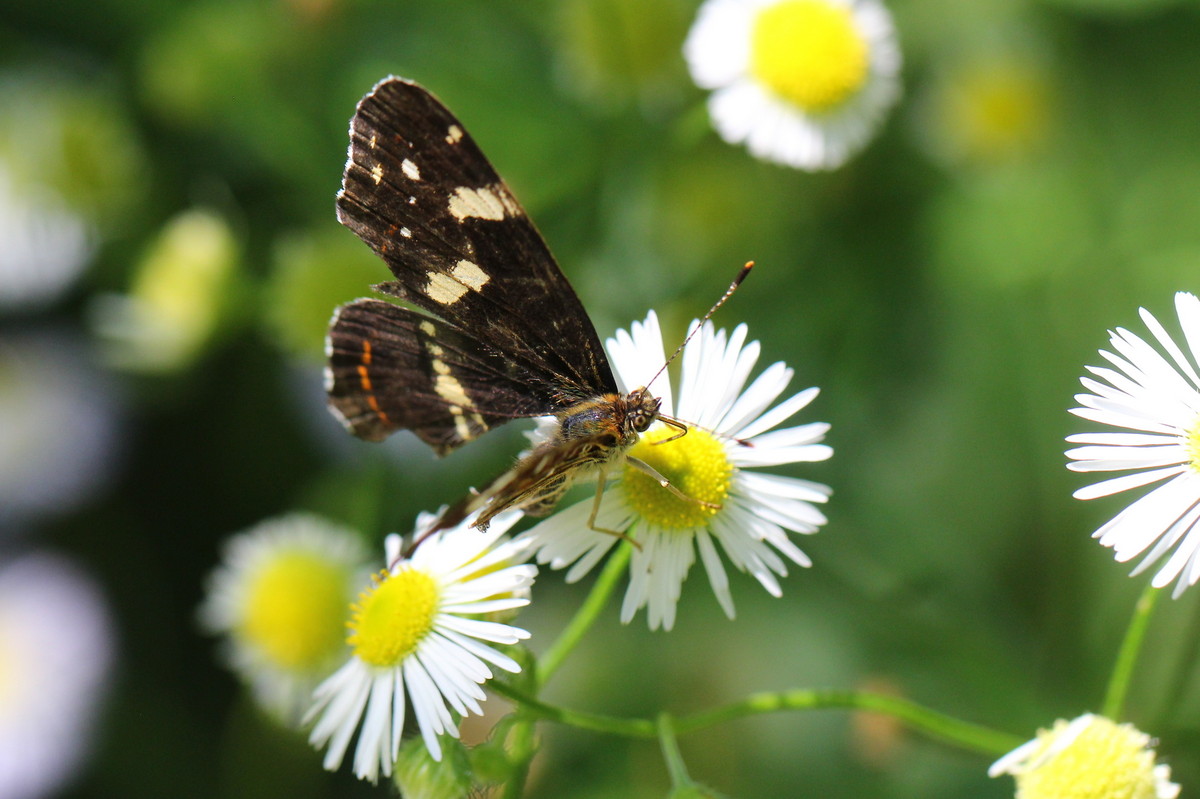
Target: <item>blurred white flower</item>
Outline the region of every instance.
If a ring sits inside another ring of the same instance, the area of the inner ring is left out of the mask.
[[[108,475],[117,440],[114,401],[109,383],[89,365],[79,347],[65,336],[24,334],[6,336],[0,332],[0,530],[33,514],[69,510],[89,495]]]
[[[707,0],[700,9],[683,48],[693,78],[699,87],[713,90],[708,107],[717,132],[730,144],[744,143],[754,156],[806,170],[835,169],[861,150],[881,126],[883,117],[899,97],[901,57],[889,11],[877,0]]]
[[[204,602],[199,611],[200,622],[208,631],[225,637],[225,656],[232,668],[250,685],[259,704],[287,724],[296,724],[310,705],[312,690],[339,665],[346,655],[345,612],[369,573],[366,550],[356,533],[313,515],[297,513],[264,521],[226,541],[221,565],[210,576]]]
[[[88,750],[98,704],[105,689],[114,649],[110,616],[98,589],[78,569],[54,555],[36,554],[0,560],[0,795],[7,799],[32,799],[57,793],[79,768]]]
[[[73,211],[48,187],[39,185],[21,188],[14,183],[4,162],[0,159],[0,311],[40,307],[56,299],[73,284],[90,260],[93,250],[93,233],[81,216]]]

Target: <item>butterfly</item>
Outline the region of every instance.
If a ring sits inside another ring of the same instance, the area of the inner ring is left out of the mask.
[[[413,81],[388,76],[359,102],[350,123],[349,154],[336,204],[338,219],[382,258],[395,279],[372,287],[387,299],[361,298],[337,308],[328,331],[326,385],[330,407],[355,436],[376,442],[401,429],[409,429],[442,456],[514,418],[554,416],[555,431],[507,471],[444,512],[426,534],[457,525],[478,511],[472,525],[483,530],[503,510],[520,509],[533,517],[548,514],[577,476],[598,470],[600,477],[590,524],[593,528],[607,468],[625,459],[655,476],[663,486],[684,496],[652,468],[626,453],[658,418],[686,433],[686,425],[661,414],[661,401],[644,386],[622,394],[591,320],[534,225],[458,119],[433,95]],[[746,266],[726,298],[750,269]]]

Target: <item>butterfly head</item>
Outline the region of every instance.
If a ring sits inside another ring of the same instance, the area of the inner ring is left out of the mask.
[[[661,403],[661,399],[653,396],[647,387],[641,387],[629,393],[625,399],[626,407],[626,413],[624,422],[625,432],[628,436],[645,432],[659,416]]]

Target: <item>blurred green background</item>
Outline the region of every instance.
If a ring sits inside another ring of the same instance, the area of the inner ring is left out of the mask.
[[[725,620],[699,571],[692,574],[673,633],[648,633],[643,615],[623,628],[614,605],[550,687],[548,700],[608,714],[688,713],[756,691],[798,687],[876,687],[1024,737],[1056,719],[1098,709],[1115,651],[1143,583],[1088,537],[1124,500],[1074,501],[1069,493],[1087,481],[1064,470],[1063,436],[1089,428],[1065,412],[1108,327],[1142,329],[1135,310],[1144,305],[1173,327],[1172,292],[1200,288],[1200,9],[1185,0],[910,0],[891,3],[904,55],[905,96],[869,149],[840,171],[814,176],[758,162],[715,136],[679,52],[697,4],[680,0],[586,0],[436,3],[335,0],[6,2],[0,8],[0,219],[41,218],[48,230],[13,244],[0,279],[0,385],[72,394],[74,411],[46,421],[36,401],[0,418],[0,430],[41,432],[0,473],[0,555],[42,548],[68,554],[98,580],[116,616],[118,662],[86,765],[65,796],[306,797],[379,795],[344,772],[329,776],[300,736],[279,731],[258,714],[195,624],[195,608],[224,538],[271,515],[306,508],[356,526],[372,542],[503,468],[522,443],[515,425],[439,462],[408,433],[380,446],[351,440],[322,407],[322,332],[333,308],[387,277],[386,268],[333,217],[345,157],[347,121],[358,99],[389,72],[420,80],[460,116],[542,230],[604,337],[657,308],[670,342],[714,300],[746,259],[759,267],[716,319],[723,327],[747,320],[767,363],[784,359],[797,371],[793,386],[823,389],[800,421],[831,421],[834,459],[789,471],[834,487],[827,528],[801,543],[816,565],[789,578],[778,601],[740,574],[734,577],[738,620]],[[693,776],[734,797],[1011,797],[1012,781],[986,778],[987,758],[946,748],[873,721],[833,711],[752,718],[681,739]],[[1200,694],[1193,676],[1198,625],[1195,590],[1159,609],[1130,701],[1130,719],[1155,736],[1186,795],[1200,786]],[[668,787],[657,746],[543,725],[544,749],[531,777],[530,797],[659,797]],[[522,621],[539,652],[571,614],[586,590],[544,570]]]

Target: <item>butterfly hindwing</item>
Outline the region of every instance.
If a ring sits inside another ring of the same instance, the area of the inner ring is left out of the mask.
[[[448,323],[379,299],[359,299],[337,309],[328,336],[329,379],[328,392],[331,405],[355,434],[369,440],[380,440],[398,429],[411,429],[441,455],[509,419],[550,413],[554,408],[552,398],[532,385],[516,365],[503,359],[474,338]]]
[[[382,257],[396,279],[377,288],[434,314],[517,366],[525,378],[558,397],[560,402],[616,391],[615,381],[590,319],[531,221],[456,117],[422,87],[402,79],[390,78],[381,81],[359,104],[351,123],[349,158],[337,204],[339,218]]]

